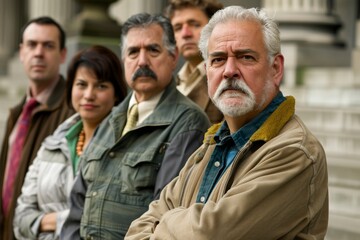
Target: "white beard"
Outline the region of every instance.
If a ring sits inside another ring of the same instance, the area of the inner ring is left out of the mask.
[[[258,107],[256,104],[256,100],[255,95],[245,82],[239,79],[230,79],[222,80],[212,99],[212,100],[219,110],[225,115],[232,117],[241,117],[254,110],[261,109],[265,103],[271,91],[272,87],[270,80],[266,80],[263,96]],[[242,99],[242,101],[234,101],[233,103],[229,103],[226,101],[230,98],[235,98]],[[223,92],[228,89],[235,90],[231,92]]]

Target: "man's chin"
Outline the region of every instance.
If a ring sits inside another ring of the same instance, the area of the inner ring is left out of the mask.
[[[230,104],[234,102],[240,103],[240,104],[246,101],[247,101],[248,97],[246,94],[240,93],[238,91],[234,92],[235,91],[231,91],[221,94],[217,101],[219,101],[223,102],[227,104],[228,103]]]
[[[33,82],[37,82],[39,83],[48,81],[49,78],[47,78],[43,75],[37,74],[36,75],[32,74],[31,76],[30,74],[30,78]]]
[[[198,49],[196,48],[192,49],[188,48],[190,49],[186,49],[182,51],[182,55],[185,59],[190,60],[190,59],[199,58],[200,53]]]
[[[133,80],[133,82],[142,83],[144,83],[152,81],[156,81],[157,80],[151,77],[146,76],[142,76],[140,77],[139,77]]]

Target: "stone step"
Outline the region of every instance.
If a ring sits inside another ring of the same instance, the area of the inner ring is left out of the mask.
[[[360,156],[360,139],[359,132],[353,131],[355,132],[321,132],[316,130],[312,130],[314,134],[322,144],[327,154],[340,154],[344,156],[351,156],[353,155]]]
[[[313,107],[318,109],[323,108],[349,107],[360,107],[360,87],[351,87],[344,88],[326,87],[302,87],[290,89],[291,88],[282,88],[284,95],[293,95],[296,99],[296,108],[303,107]]]
[[[360,189],[360,160],[359,156],[350,156],[337,155],[327,154],[328,172],[329,195],[330,203],[330,212],[355,217],[360,217],[360,191],[357,190]]]
[[[331,214],[330,218],[329,219],[329,226],[327,234],[325,239],[328,240],[354,240],[359,239],[360,230],[359,225],[360,227],[360,218],[346,216],[335,214]]]
[[[350,88],[354,86],[358,86],[360,85],[356,82],[356,78],[353,69],[349,67],[336,67],[332,68],[326,67],[310,67],[312,68],[307,68],[303,70],[303,74],[302,79],[303,79],[302,86],[313,89],[313,88],[330,89],[335,87],[336,89],[343,88]]]
[[[302,119],[307,125],[310,129],[327,131],[331,131],[352,132],[352,133],[356,132],[360,133],[360,107],[330,107],[308,106],[296,106],[296,112]]]

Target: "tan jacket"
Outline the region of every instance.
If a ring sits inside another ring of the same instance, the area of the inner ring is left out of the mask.
[[[21,162],[14,188],[14,196],[12,202],[10,204],[10,211],[9,216],[5,218],[2,207],[0,210],[0,239],[9,240],[14,239],[13,232],[13,225],[12,225],[17,198],[20,194],[22,185],[28,168],[37,154],[43,140],[49,135],[66,119],[72,115],[74,111],[68,108],[65,98],[65,80],[61,78],[50,97],[46,105],[41,105],[35,108],[31,121],[28,134],[26,138],[21,159]],[[25,97],[20,104],[11,109],[8,117],[6,130],[1,150],[0,161],[0,206],[2,206],[2,187],[4,181],[3,177],[5,172],[8,148],[8,139],[17,120],[21,113],[25,101]]]
[[[219,127],[219,123],[210,128],[202,146],[192,155],[178,177],[171,182],[162,192],[159,200],[151,203],[148,211],[138,219],[133,222],[125,239],[154,239],[159,240],[166,239],[227,240],[242,239],[246,240],[301,239],[324,239],[327,228],[328,218],[328,194],[326,158],[323,148],[317,140],[294,113],[295,100],[289,96],[254,134],[237,155],[232,163],[218,182],[206,204],[195,203],[205,168],[215,147],[214,134]]]

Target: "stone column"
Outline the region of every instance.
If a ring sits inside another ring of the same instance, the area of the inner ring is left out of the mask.
[[[134,14],[142,12],[155,13],[162,13],[164,5],[164,1],[158,0],[145,0],[147,1],[141,0],[120,0],[114,4],[110,10],[110,15],[120,23],[126,21],[127,18]]]
[[[109,37],[114,37],[119,36],[119,31],[120,27],[109,15],[109,6],[117,0],[73,0],[80,4],[82,9],[80,13],[77,15],[69,26],[70,35],[73,36],[77,35],[80,36],[91,36],[104,38]]]
[[[23,20],[23,12],[24,6],[23,1],[19,0],[0,0],[0,32],[1,30],[0,39],[0,76],[7,74],[7,69],[8,59],[12,56],[14,52],[17,48],[19,43],[19,30],[21,27]]]
[[[264,0],[264,7],[271,10],[279,10],[283,12],[287,12],[288,11],[293,12],[314,13],[319,13],[323,14],[327,13],[327,8],[329,5],[327,0],[277,0]]]
[[[118,0],[72,0],[81,6],[81,10],[68,26],[68,51],[66,64],[70,59],[78,50],[94,45],[102,45],[109,48],[119,55],[120,55],[120,50],[119,45],[120,41],[121,27],[109,14],[109,6]]]
[[[355,35],[356,35],[355,43],[355,47],[352,54],[352,68],[354,72],[355,81],[354,85],[358,87],[360,87],[360,68],[359,70],[360,62],[360,19],[357,19],[356,26],[356,31]]]
[[[332,0],[304,0],[300,1],[296,0],[264,0],[264,7],[273,15],[274,15],[280,26],[282,41],[298,41],[311,43],[332,44],[338,44],[338,40],[336,34],[341,24],[340,20],[337,16],[332,14]]]
[[[337,34],[341,26],[341,22],[338,16],[333,13],[333,1],[331,0],[263,0],[263,6],[268,11],[270,16],[274,16],[279,25],[282,44],[282,51],[286,58],[285,65],[285,71],[284,84],[288,87],[292,88],[302,82],[301,76],[302,76],[303,67],[312,66],[319,66],[319,64],[327,64],[333,59],[334,63],[337,59],[323,57],[334,51],[339,50],[339,46],[343,45]],[[336,54],[339,58],[345,55]]]
[[[45,15],[49,16],[53,18],[57,21],[63,26],[65,26],[68,22],[68,21],[74,17],[76,9],[76,3],[72,0],[29,0],[29,19]]]

